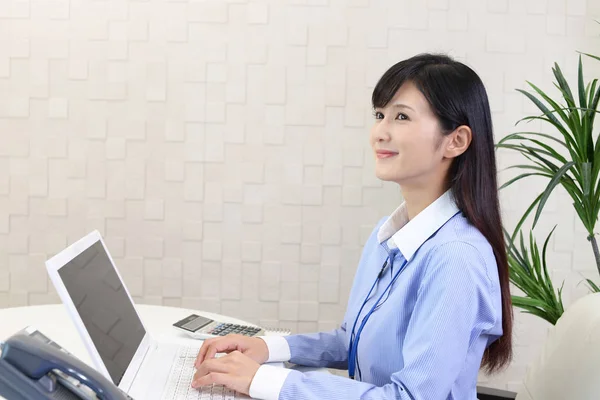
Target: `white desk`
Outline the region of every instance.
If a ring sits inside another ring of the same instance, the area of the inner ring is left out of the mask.
[[[27,326],[33,326],[49,338],[63,347],[84,362],[94,368],[92,361],[73,323],[69,317],[65,307],[61,303],[52,305],[32,306],[0,309],[0,341],[7,339],[15,333]],[[189,309],[171,307],[147,305],[135,305],[147,331],[159,340],[182,343],[199,343],[196,339],[191,338],[172,327],[173,323],[193,313],[224,322],[239,324],[248,324],[248,322],[226,316]],[[303,372],[313,371],[328,372],[325,368],[314,368],[298,366],[292,366],[292,368]],[[279,365],[283,367],[283,363],[273,363],[273,365]]]
[[[25,327],[29,325],[35,326],[44,334],[89,365],[93,366],[91,359],[73,323],[69,317],[65,307],[61,304],[34,306],[0,309],[0,340],[4,340]],[[150,334],[159,338],[164,338],[169,341],[182,342],[192,342],[196,340],[189,337],[172,327],[173,323],[193,313],[222,321],[238,324],[248,324],[247,322],[225,316],[188,309],[181,308],[147,305],[136,305],[143,323]]]

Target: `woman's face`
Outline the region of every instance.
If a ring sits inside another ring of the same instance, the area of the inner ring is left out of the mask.
[[[374,109],[375,122],[370,135],[370,140],[376,160],[375,170],[377,178],[387,181],[392,181],[404,185],[416,186],[426,185],[433,179],[439,178],[440,174],[446,174],[449,160],[445,160],[444,155],[446,137],[442,134],[438,119],[433,113],[425,97],[412,82],[406,82],[399,89],[391,101],[383,108]]]

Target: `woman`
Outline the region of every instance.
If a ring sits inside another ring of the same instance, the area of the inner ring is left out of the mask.
[[[511,358],[512,311],[509,288],[508,269],[499,208],[493,135],[489,103],[483,83],[470,68],[445,56],[424,54],[396,63],[381,77],[372,94],[375,122],[369,139],[376,159],[376,174],[381,180],[398,182],[405,201],[392,215],[379,221],[365,245],[351,292],[345,317],[339,329],[325,333],[259,338],[228,336],[205,341],[199,353],[193,387],[217,383],[262,399],[476,399],[476,385],[479,368],[492,373],[507,365]],[[266,361],[289,361],[300,365],[348,369],[351,379],[317,372],[307,373],[259,365]],[[222,358],[213,358],[217,352],[230,353]]]

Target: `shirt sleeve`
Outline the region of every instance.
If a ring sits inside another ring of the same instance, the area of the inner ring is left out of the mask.
[[[269,355],[266,362],[285,362],[290,360],[291,356],[290,352],[290,348],[287,342],[283,336],[258,336],[266,343],[268,350]]]
[[[299,365],[311,367],[318,367],[340,369],[347,369],[348,353],[346,334],[346,326],[344,322],[341,327],[329,332],[324,332],[307,334],[293,335],[285,337],[290,349],[290,362]]]
[[[257,371],[251,383],[249,390],[249,394],[253,399],[272,400],[278,400],[280,395],[281,390],[288,375],[292,370],[265,365],[261,365]]]
[[[269,352],[268,362],[289,361],[299,365],[318,367],[327,367],[343,369],[347,368],[347,350],[345,346],[345,325],[330,332],[284,336],[259,336],[267,345]],[[278,400],[282,389],[288,376],[292,371],[288,369],[279,368],[267,365],[262,365],[254,376],[250,386],[250,396],[257,399],[270,400]]]
[[[476,249],[467,243],[453,242],[441,246],[433,252],[423,276],[410,322],[407,329],[402,354],[405,363],[402,369],[391,374],[390,383],[379,386],[333,375],[316,372],[303,373],[293,370],[288,372],[277,398],[265,396],[264,400],[321,399],[349,398],[367,400],[375,399],[418,400],[448,398],[458,375],[464,368],[470,346],[481,337],[482,333],[492,328],[501,312],[493,307],[492,291],[484,260]],[[300,340],[303,349],[310,351],[309,344],[317,343],[317,337]],[[324,353],[321,349],[310,353],[314,355]],[[295,346],[291,346],[293,359]],[[335,348],[331,351],[337,355]],[[478,368],[481,357],[477,361]]]

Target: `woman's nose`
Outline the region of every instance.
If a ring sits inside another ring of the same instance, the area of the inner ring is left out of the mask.
[[[389,124],[385,121],[383,119],[380,123],[376,124],[377,125],[373,127],[373,137],[375,142],[382,142],[389,141],[391,137],[389,129]]]

